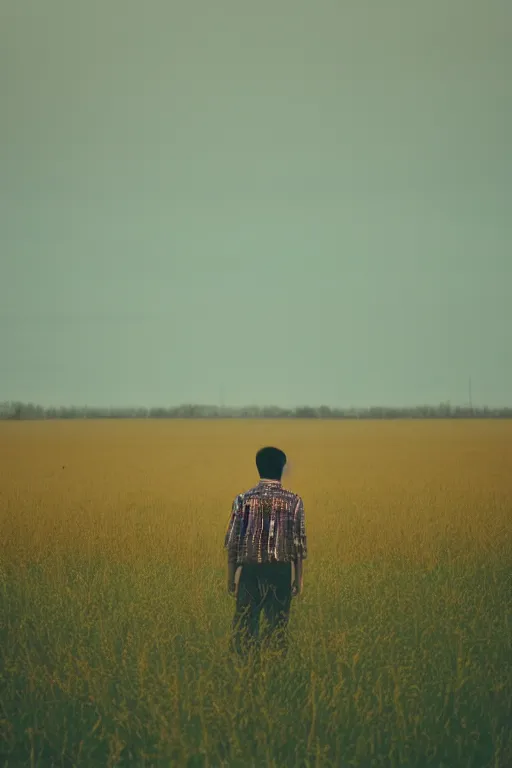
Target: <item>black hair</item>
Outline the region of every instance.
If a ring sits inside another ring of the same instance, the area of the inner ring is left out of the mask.
[[[259,472],[260,478],[266,479],[281,480],[282,474],[287,461],[286,454],[280,449],[273,447],[266,447],[259,450],[256,456],[256,464]]]

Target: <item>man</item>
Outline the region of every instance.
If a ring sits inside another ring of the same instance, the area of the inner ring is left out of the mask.
[[[276,639],[282,650],[286,650],[286,633],[292,597],[303,593],[303,561],[307,556],[307,549],[303,501],[300,497],[283,488],[281,480],[287,459],[283,451],[272,447],[265,447],[256,454],[256,463],[260,478],[258,485],[235,498],[224,544],[228,554],[228,593],[237,599],[233,624],[233,645],[238,654],[245,655],[249,647],[259,641],[259,618],[263,609],[268,625],[265,640]],[[236,572],[242,566],[237,589],[235,578]],[[292,585],[292,563],[294,567],[294,580]]]

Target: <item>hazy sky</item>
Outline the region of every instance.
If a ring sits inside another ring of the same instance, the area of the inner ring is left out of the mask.
[[[0,400],[19,399],[48,404],[168,404],[202,402],[227,404],[334,405],[406,404],[468,401],[468,377],[472,375],[474,403],[512,404],[512,2],[508,0],[179,0],[0,0],[0,261]]]

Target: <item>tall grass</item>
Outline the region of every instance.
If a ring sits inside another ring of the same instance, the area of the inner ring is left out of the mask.
[[[0,488],[0,766],[425,766],[510,768],[512,764],[511,501],[512,426],[502,422],[295,423],[285,422],[166,422],[30,423],[0,424],[0,459],[3,473]],[[293,470],[286,483],[304,497],[310,556],[305,566],[305,591],[293,604],[288,657],[283,661],[269,651],[241,666],[227,651],[234,603],[225,593],[226,571],[222,544],[233,495],[256,482],[252,459],[258,447],[275,442],[290,454]]]

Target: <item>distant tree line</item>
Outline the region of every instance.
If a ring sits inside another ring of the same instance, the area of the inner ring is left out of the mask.
[[[187,404],[171,407],[155,407],[151,408],[137,407],[45,407],[31,403],[13,402],[0,403],[0,420],[98,419],[304,419],[405,419],[512,418],[512,407],[492,408],[487,407],[453,406],[448,403],[442,403],[436,406],[422,405],[411,407],[398,407],[376,406],[364,408],[332,408],[328,406],[312,407],[282,408],[275,406],[267,406],[225,407]]]

